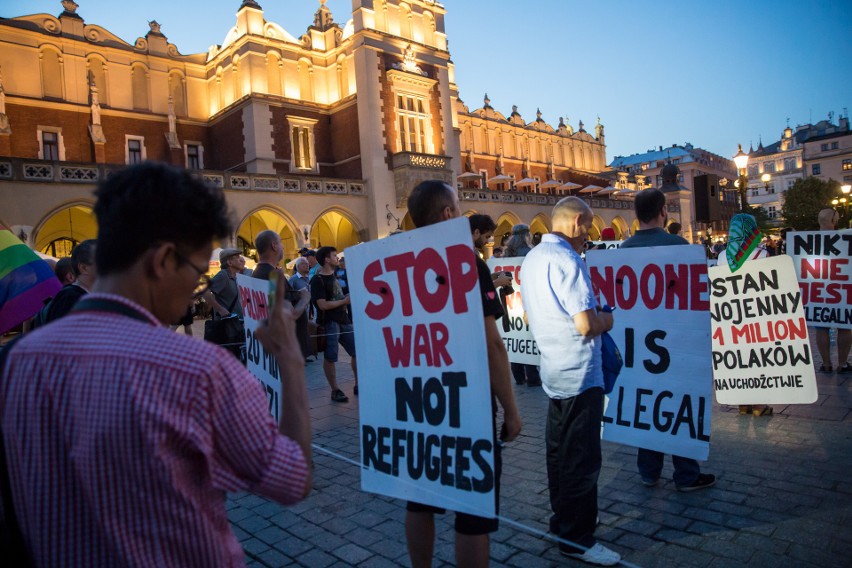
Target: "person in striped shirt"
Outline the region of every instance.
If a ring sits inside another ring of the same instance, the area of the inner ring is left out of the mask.
[[[100,276],[91,293],[79,301],[69,315],[24,337],[11,348],[0,375],[0,420],[14,513],[33,563],[38,566],[237,566],[245,564],[243,550],[230,527],[225,508],[226,492],[251,491],[285,504],[297,503],[310,492],[310,426],[302,356],[295,334],[296,312],[283,298],[281,276],[273,307],[255,336],[279,362],[282,394],[277,402],[280,425],[275,425],[264,390],[236,359],[219,346],[171,332],[168,326],[184,313],[206,272],[214,240],[229,237],[233,229],[223,192],[192,177],[189,173],[163,164],[145,163],[114,173],[97,188],[95,212],[99,229],[96,258]]]

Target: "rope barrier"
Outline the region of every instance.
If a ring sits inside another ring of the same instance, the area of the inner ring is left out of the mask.
[[[497,519],[521,531],[537,537],[545,539],[557,544],[563,544],[587,552],[589,548],[533,527],[528,526],[501,515],[496,515]],[[317,451],[363,470],[369,469],[354,460],[312,442],[312,447]],[[641,568],[637,565],[629,562],[621,558],[619,565],[629,568]],[[461,504],[461,502],[450,498],[451,501]],[[423,491],[425,488],[419,486],[419,491]],[[447,499],[447,495],[443,495],[443,499]],[[410,482],[406,482],[410,485],[415,486]],[[430,493],[438,495],[435,491]],[[427,488],[426,492],[431,492]]]

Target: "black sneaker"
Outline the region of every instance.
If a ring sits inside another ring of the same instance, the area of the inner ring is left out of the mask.
[[[681,492],[690,492],[710,487],[716,484],[716,475],[708,474],[699,474],[698,478],[690,485],[680,485],[676,486],[677,490]]]
[[[852,366],[848,363],[844,363],[844,365],[840,366],[837,371],[838,374],[852,374]]]
[[[349,399],[341,389],[337,389],[332,392],[331,396],[331,400],[335,402],[339,402],[344,403],[349,401]]]
[[[823,373],[832,373],[833,371],[832,367],[831,365],[825,366],[827,365],[821,365],[818,372]]]

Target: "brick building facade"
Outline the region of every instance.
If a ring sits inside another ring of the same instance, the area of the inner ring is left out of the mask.
[[[243,0],[223,42],[204,53],[183,55],[154,21],[145,35],[129,43],[98,25],[86,23],[73,0],[62,0],[63,12],[0,19],[0,221],[38,250],[61,255],[75,242],[96,235],[91,213],[93,185],[113,170],[141,160],[157,160],[189,168],[223,188],[240,221],[232,241],[250,254],[254,236],[264,228],[279,231],[290,255],[303,245],[332,244],[340,248],[388,234],[399,226],[409,226],[405,202],[412,187],[422,179],[438,178],[459,186],[464,210],[490,213],[504,228],[519,221],[533,224],[542,232],[549,229],[549,212],[558,197],[557,184],[606,185],[606,180],[595,176],[606,164],[603,126],[598,123],[595,136],[562,123],[555,129],[539,117],[527,124],[515,113],[507,119],[488,105],[471,112],[460,99],[444,29],[445,8],[433,0],[353,0],[351,20],[340,26],[322,1],[311,25],[300,38],[265,18],[256,0]],[[616,217],[629,224],[632,218],[632,203],[595,199],[599,225],[609,225]],[[472,171],[482,177],[475,183],[456,179]],[[511,180],[502,186],[488,183],[502,174]]]

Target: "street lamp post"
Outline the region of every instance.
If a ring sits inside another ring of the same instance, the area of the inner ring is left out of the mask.
[[[749,159],[749,155],[743,152],[741,144],[738,147],[738,152],[733,158],[739,173],[737,188],[740,194],[741,202],[741,207],[743,211],[748,210],[747,189],[748,179],[746,170]]]

